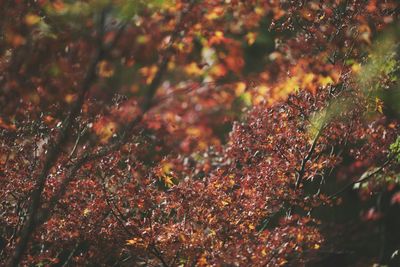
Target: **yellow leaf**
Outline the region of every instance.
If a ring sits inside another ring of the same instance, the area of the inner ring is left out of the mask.
[[[332,84],[334,83],[333,79],[329,76],[323,77],[325,76],[320,76],[319,78],[319,82],[321,86],[327,86],[328,84]]]
[[[199,68],[197,64],[194,62],[191,63],[187,65],[186,65],[184,69],[187,74],[190,75],[199,75],[203,74],[203,70]]]
[[[91,210],[87,208],[85,208],[83,212],[83,215],[86,216],[91,212]]]
[[[224,38],[224,33],[221,31],[216,31],[212,37],[208,40],[209,45],[218,44],[219,44],[224,41],[225,37]]]
[[[136,241],[134,240],[127,240],[126,244],[128,245],[132,245],[136,244]]]
[[[95,133],[99,136],[101,144],[102,143],[106,143],[112,136],[115,132],[118,126],[115,122],[105,119],[101,119],[94,124],[93,129]]]
[[[241,96],[240,94],[240,98],[246,106],[250,106],[252,103],[252,95],[248,92],[243,93]]]
[[[217,233],[213,230],[210,230],[209,236],[215,236],[216,234]]]
[[[162,172],[165,174],[169,174],[173,166],[172,164],[167,162],[168,163],[163,164],[162,168]]]
[[[30,13],[25,16],[25,22],[28,26],[32,26],[40,22],[40,17],[34,14]]]
[[[300,87],[298,82],[298,78],[296,77],[290,77],[284,82],[279,93],[283,96],[281,97],[285,97],[289,94],[293,92],[298,92]]]
[[[185,242],[186,242],[186,238],[185,235],[181,234],[179,234],[179,237],[180,241]]]
[[[382,114],[383,114],[383,101],[377,97],[375,99],[375,110]]]
[[[361,64],[357,63],[356,63],[351,66],[351,70],[356,74],[360,73],[362,66],[361,68]]]
[[[141,240],[138,238],[132,238],[134,239],[126,240],[126,245],[134,245],[138,244]]]
[[[175,185],[172,179],[173,179],[173,177],[166,175],[163,177],[163,180],[165,184],[167,187],[171,187]]]
[[[153,66],[145,67],[141,68],[139,71],[146,79],[146,84],[150,84],[152,81],[155,75],[158,70],[158,67],[154,65]]]
[[[361,34],[359,35],[359,39],[366,42],[366,43],[370,45],[371,43],[371,30],[369,26],[365,24],[359,26],[359,31]]]
[[[99,61],[98,68],[98,72],[100,77],[107,78],[112,77],[114,73],[114,69],[112,65],[108,62],[104,60],[100,62]]]
[[[188,129],[187,127],[186,133],[190,136],[194,137],[198,137],[201,136],[202,132],[200,128],[196,127],[189,127]]]
[[[217,64],[219,65],[216,65],[212,67],[210,72],[211,74],[216,76],[217,77],[221,77],[225,75],[227,71],[225,67],[221,64]]]
[[[261,252],[263,256],[266,256],[267,254],[265,247]]]
[[[70,104],[76,100],[76,94],[68,94],[66,95],[65,95],[64,99],[66,103]]]
[[[226,200],[221,200],[221,204],[224,206],[226,206],[230,204],[231,200],[228,198],[224,199]]]
[[[304,77],[302,82],[302,86],[300,87],[306,88],[312,83],[313,83],[315,76],[315,74],[311,73],[307,73]]]
[[[225,206],[229,204],[229,202],[223,201],[221,201],[222,205]]]
[[[137,38],[137,42],[140,44],[144,44],[148,43],[151,39],[150,35],[139,35]]]
[[[197,264],[199,266],[206,266],[208,263],[205,255],[204,254],[198,259]]]
[[[245,37],[248,44],[248,45],[252,45],[256,40],[256,36],[257,37],[256,33],[252,32],[250,32],[245,36],[247,37]]]
[[[278,266],[284,266],[288,261],[285,259],[281,259],[278,264],[280,265]]]
[[[258,15],[264,15],[265,14],[265,10],[264,9],[260,7],[256,7],[255,9],[255,13]]]
[[[224,33],[221,31],[217,31],[213,34],[215,34],[215,37],[219,38],[223,38],[224,37]]]
[[[304,239],[304,235],[300,233],[297,235],[297,242],[302,242]]]
[[[224,11],[225,10],[221,7],[215,7],[214,9],[205,16],[207,20],[214,20],[219,18],[223,15]]]
[[[238,82],[237,84],[236,82],[235,91],[235,95],[238,96],[239,96],[245,92],[246,88],[246,84],[243,82]]]

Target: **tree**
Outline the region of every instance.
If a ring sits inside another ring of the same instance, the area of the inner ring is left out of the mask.
[[[333,263],[345,266],[361,266],[376,263],[394,265],[399,264],[399,145],[399,34],[398,27],[399,7],[396,1],[187,1],[93,0],[79,1],[41,1],[2,2],[0,77],[0,120],[1,138],[0,171],[1,217],[0,262],[8,266],[28,265],[173,266],[209,265],[258,266],[327,266]]]

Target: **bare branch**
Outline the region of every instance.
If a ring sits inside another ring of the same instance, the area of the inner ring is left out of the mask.
[[[355,184],[360,183],[360,184],[368,180],[380,172],[392,161],[393,157],[391,157],[382,165],[374,170],[374,171],[361,178],[346,185],[341,189],[335,193],[329,196],[329,199],[331,199],[335,198],[349,189],[351,189]]]
[[[300,170],[297,171],[297,177],[295,185],[295,189],[298,189],[304,178],[304,177],[306,170],[306,165],[313,155],[315,149],[318,142],[318,140],[321,135],[324,128],[324,126],[320,127],[316,135],[313,140],[312,144],[305,158],[302,159]]]

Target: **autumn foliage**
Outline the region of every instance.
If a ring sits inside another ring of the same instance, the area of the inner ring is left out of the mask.
[[[394,0],[326,0],[322,1],[188,0],[92,0],[78,1],[59,0],[0,1],[0,266],[374,266],[400,266],[400,163],[399,4]]]

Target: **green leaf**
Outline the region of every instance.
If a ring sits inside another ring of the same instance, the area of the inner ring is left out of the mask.
[[[395,142],[390,145],[390,151],[393,156],[394,156],[398,163],[399,161],[400,163],[400,136],[398,136]]]

